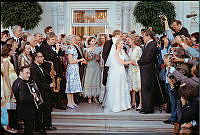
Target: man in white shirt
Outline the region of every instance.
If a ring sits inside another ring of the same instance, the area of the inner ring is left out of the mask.
[[[13,31],[14,37],[13,37],[18,43],[18,48],[20,48],[21,44],[22,38],[21,38],[23,33],[22,30],[21,26],[17,25],[15,27],[14,25]]]
[[[37,44],[37,41],[35,37],[36,36],[31,35],[27,37],[27,41],[30,42],[31,48],[30,56],[31,55],[32,57],[32,54],[36,52],[37,50],[38,52],[37,46],[36,48]]]

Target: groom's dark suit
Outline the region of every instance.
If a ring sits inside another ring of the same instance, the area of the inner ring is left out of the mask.
[[[144,49],[141,58],[137,62],[140,67],[141,81],[141,87],[142,105],[143,111],[148,112],[153,112],[153,98],[156,98],[154,97],[153,97],[155,82],[156,69],[155,64],[156,64],[158,60],[157,59],[157,45],[155,41],[148,42]]]
[[[104,65],[103,78],[103,82],[102,82],[105,87],[106,85],[107,79],[109,67],[105,66],[105,64],[107,60],[109,54],[113,43],[112,39],[110,40],[109,40],[105,43],[103,48],[102,57],[104,61]]]

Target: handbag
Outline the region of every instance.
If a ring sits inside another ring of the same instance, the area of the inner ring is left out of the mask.
[[[6,102],[7,111],[8,110],[16,110],[16,102],[10,102],[10,98],[7,104]]]

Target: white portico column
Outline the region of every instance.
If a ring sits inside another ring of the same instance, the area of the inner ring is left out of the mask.
[[[124,7],[123,10],[123,32],[129,32],[129,7]]]

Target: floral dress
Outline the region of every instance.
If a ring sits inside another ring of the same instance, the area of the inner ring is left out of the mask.
[[[129,66],[128,73],[129,86],[131,91],[133,90],[137,92],[140,90],[141,90],[141,82],[140,71],[139,66],[134,66],[130,64]],[[142,54],[142,49],[140,47],[136,46],[134,50],[131,47],[128,54],[131,60],[137,60],[135,61],[139,60]]]
[[[88,63],[86,69],[85,79],[84,84],[83,93],[84,97],[90,97],[88,98],[94,97],[98,97],[100,95],[101,89],[100,91],[101,87],[101,70],[100,65],[96,58],[91,59],[93,60],[88,61]],[[101,53],[102,49],[101,47],[97,47],[93,50],[95,51],[89,50],[89,48],[86,48],[85,50],[87,53],[89,58],[90,57],[95,54],[98,55]]]
[[[78,63],[72,64],[69,63],[69,61],[67,66],[66,73],[66,80],[67,78],[66,84],[66,88],[65,93],[75,93],[82,92],[82,88],[79,74],[79,67]],[[73,60],[77,60],[78,56],[78,54],[75,47],[71,45],[70,44],[67,48],[66,52],[67,56],[68,54],[72,54],[72,56]]]

